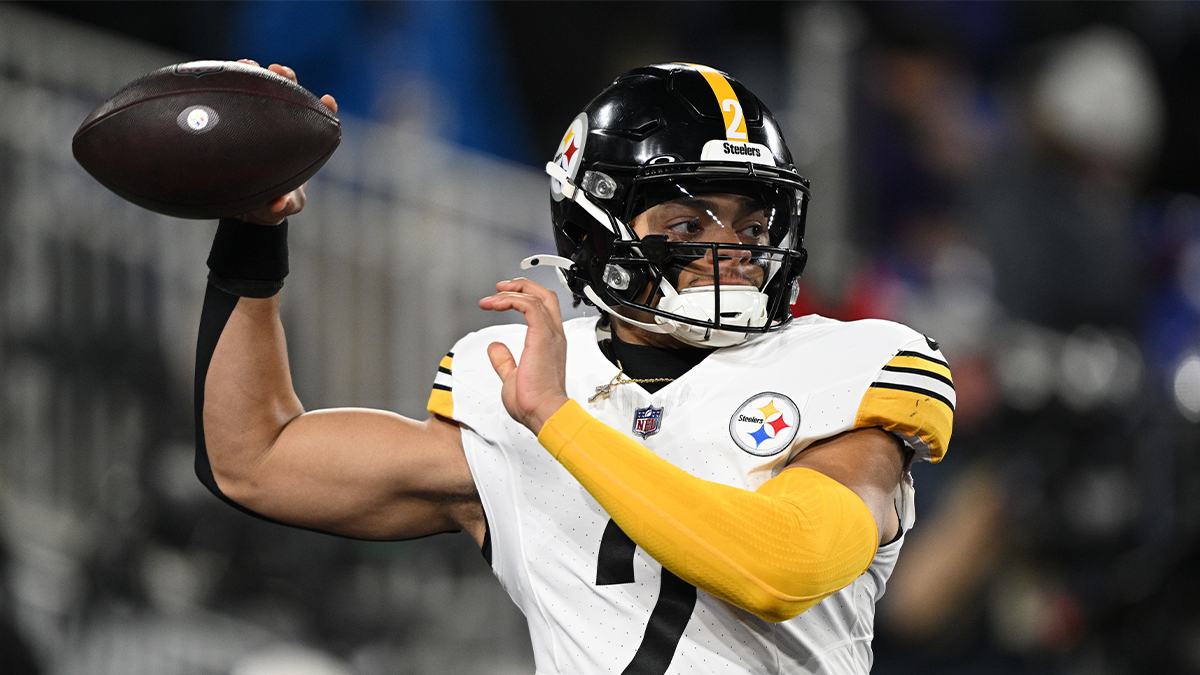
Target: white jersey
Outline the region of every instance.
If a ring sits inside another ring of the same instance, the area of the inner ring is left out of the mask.
[[[503,342],[519,360],[526,328],[521,324],[488,328],[462,338],[441,364],[429,410],[462,423],[465,453],[487,517],[490,562],[496,576],[528,619],[538,675],[704,673],[708,674],[795,673],[866,674],[871,668],[874,609],[895,564],[904,537],[880,548],[868,570],[853,583],[791,620],[773,624],[680,581],[625,536],[591,495],[538,443],[534,434],[508,416],[500,400],[501,383],[485,355],[488,343]],[[720,349],[652,395],[635,383],[612,387],[610,397],[587,400],[618,373],[597,346],[596,317],[567,321],[567,393],[602,422],[629,435],[656,454],[699,478],[750,490],[757,489],[811,443],[854,428],[880,426],[904,437],[923,459],[939,460],[947,442],[954,398],[949,372],[934,342],[900,324],[873,320],[844,323],[810,315],[739,346]],[[911,525],[911,488],[906,499],[897,499],[903,521]]]

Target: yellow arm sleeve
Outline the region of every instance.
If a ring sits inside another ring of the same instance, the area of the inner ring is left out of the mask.
[[[867,569],[877,550],[878,536],[874,518],[864,502],[850,489],[819,472],[803,468],[787,469],[754,492],[702,480],[663,460],[633,440],[595,419],[571,400],[546,421],[538,440],[585,487],[632,540],[680,578],[767,621],[789,620],[853,581]]]

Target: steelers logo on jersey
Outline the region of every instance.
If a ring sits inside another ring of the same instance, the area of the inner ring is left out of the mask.
[[[756,456],[772,456],[785,450],[796,436],[800,422],[800,414],[796,405],[789,397],[773,392],[764,392],[755,395],[740,406],[730,419],[729,428],[730,435],[736,444],[745,451]]]

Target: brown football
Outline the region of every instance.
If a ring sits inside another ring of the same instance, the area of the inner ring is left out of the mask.
[[[127,85],[89,114],[73,137],[73,156],[95,179],[119,195],[150,210],[181,218],[208,219],[238,215],[255,210],[305,183],[326,162],[341,142],[341,127],[338,118],[308,90],[265,69],[228,61],[199,61],[169,66],[155,71]]]

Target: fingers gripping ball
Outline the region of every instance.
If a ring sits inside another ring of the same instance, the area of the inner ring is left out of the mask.
[[[98,181],[127,200],[154,211],[183,218],[208,219],[234,216],[260,209],[303,184],[328,160],[341,141],[340,121],[322,101],[287,77],[250,64],[222,61],[199,61],[161,68],[127,85],[85,118],[71,144],[76,160]]]

